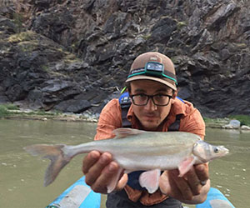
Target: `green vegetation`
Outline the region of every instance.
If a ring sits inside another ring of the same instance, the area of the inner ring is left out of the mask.
[[[75,56],[75,54],[67,52],[65,52],[65,56],[64,56],[63,60],[65,63],[66,64],[78,63],[79,61],[79,63],[83,61],[79,58]]]
[[[43,110],[35,110],[37,111],[22,112],[23,111],[17,112],[11,112],[11,110],[9,115],[16,115],[25,117],[32,116],[42,116],[46,117],[51,116],[56,116],[60,114],[58,111],[54,112],[50,112]]]
[[[39,110],[35,111],[32,111],[27,113],[23,113],[21,114],[32,115],[46,116],[50,116],[59,115],[59,114],[58,110],[57,112],[48,112],[44,110]]]
[[[177,29],[179,30],[183,27],[187,25],[186,22],[178,22],[177,25]]]
[[[39,47],[38,42],[37,40],[30,40],[32,41],[27,41],[19,42],[18,45],[20,49],[24,52],[31,52],[35,50]]]
[[[17,26],[16,31],[16,33],[20,33],[21,32],[23,27],[22,23],[24,22],[24,18],[22,14],[18,13],[14,13],[13,16],[14,22]]]
[[[3,104],[5,105],[0,105],[0,118],[1,118],[11,115],[11,112],[9,111],[14,110],[19,110],[19,107],[13,104]]]
[[[216,128],[220,128],[225,125],[229,123],[230,121],[230,119],[226,118],[211,118],[203,117],[204,121],[205,121],[206,127]]]
[[[43,71],[48,72],[49,70],[49,66],[45,65],[42,65],[41,68]]]
[[[73,52],[76,52],[78,48],[78,43],[76,42],[77,43],[72,43],[70,48],[71,50],[69,51]]]
[[[178,56],[174,56],[172,57],[171,58],[172,62],[175,64],[177,64],[179,61]],[[170,50],[171,50],[171,49],[170,48]]]
[[[229,124],[230,120],[234,120],[235,119],[240,121],[241,123],[241,125],[245,125],[250,126],[250,116],[246,115],[231,115],[229,116],[227,117],[229,118],[209,118],[205,117],[203,118],[205,122],[207,127],[219,128],[225,125]]]
[[[1,118],[5,117],[9,115],[9,111],[8,110],[5,106],[1,105],[0,106],[0,118]]]
[[[1,105],[3,106],[8,110],[19,110],[19,107],[13,104],[4,104],[6,105]]]
[[[250,126],[250,116],[246,115],[230,115],[229,118],[231,119],[235,119],[240,121],[241,123],[241,125],[245,125]]]
[[[20,32],[20,33],[9,36],[8,41],[8,42],[12,43],[17,42],[29,41],[34,39],[34,37],[35,33],[31,31],[27,31],[25,32]]]
[[[27,112],[23,111],[20,110],[19,107],[13,104],[3,104],[5,105],[0,105],[0,118],[2,118],[10,116],[26,117],[33,116],[40,116],[44,117],[53,116],[57,116],[61,114],[62,113],[58,111],[52,112],[48,112],[44,110],[30,111]]]
[[[146,34],[141,37],[145,40],[148,40],[151,36],[151,34]]]
[[[240,49],[243,49],[247,47],[247,44],[245,43],[235,43],[235,46]]]

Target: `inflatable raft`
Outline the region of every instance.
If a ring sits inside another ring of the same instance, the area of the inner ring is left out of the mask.
[[[49,205],[45,208],[100,208],[101,202],[101,194],[93,192],[89,186],[85,183],[85,178],[84,176],[81,178],[72,185],[67,189]],[[211,187],[209,191],[207,199],[204,203],[196,205],[196,208],[235,208],[231,202],[217,189]]]
[[[45,208],[100,208],[101,198],[101,194],[93,192],[91,189],[85,182],[85,178],[84,176],[81,178],[68,188],[49,205]]]

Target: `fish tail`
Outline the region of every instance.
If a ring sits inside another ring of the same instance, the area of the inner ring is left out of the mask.
[[[47,186],[53,182],[56,178],[61,170],[70,162],[71,158],[65,154],[64,149],[68,147],[65,145],[46,145],[43,144],[39,145],[34,145],[28,146],[24,148],[27,152],[34,156],[42,156],[42,158],[46,158],[50,159],[51,162],[48,167],[45,174],[44,181],[44,186]]]

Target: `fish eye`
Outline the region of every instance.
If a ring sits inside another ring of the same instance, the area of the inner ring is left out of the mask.
[[[214,148],[214,153],[218,153],[219,151],[219,149],[218,148]]]

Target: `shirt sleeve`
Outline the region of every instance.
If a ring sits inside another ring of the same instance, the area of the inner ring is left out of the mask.
[[[105,139],[112,138],[115,136],[112,132],[116,129],[121,127],[122,123],[121,114],[121,110],[119,102],[117,99],[113,99],[104,107],[100,115],[96,131],[97,131],[94,139],[96,140],[100,140]]]
[[[204,140],[205,132],[205,123],[200,113],[197,109],[194,108],[190,113],[183,118],[180,126],[180,131],[183,131],[193,133],[198,135],[199,136]]]

